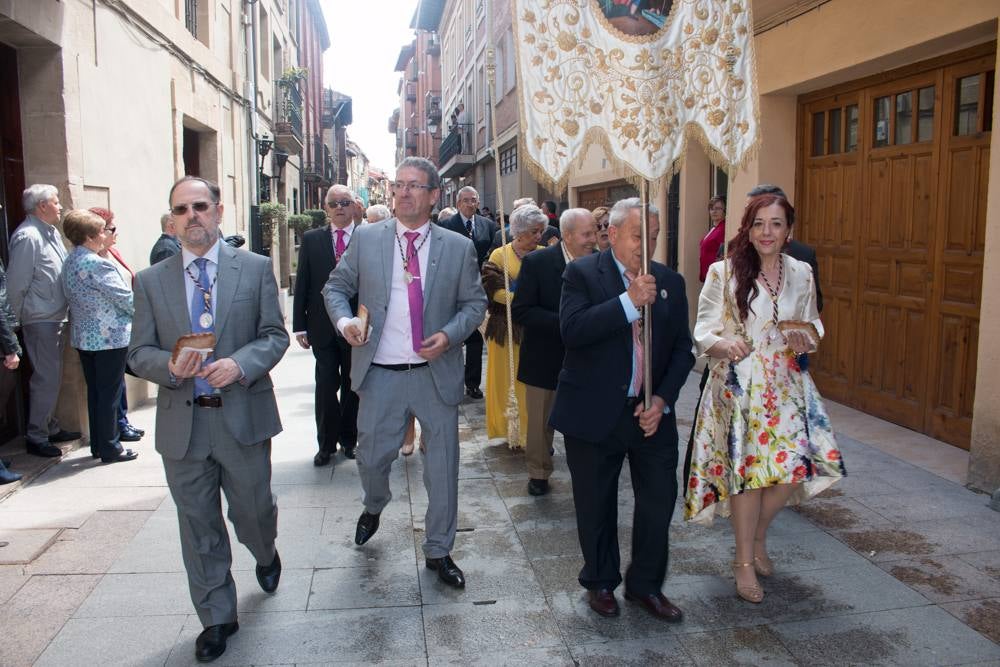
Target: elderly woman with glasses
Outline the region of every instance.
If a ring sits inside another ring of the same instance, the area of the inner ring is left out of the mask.
[[[534,204],[518,207],[512,214],[510,220],[511,241],[493,251],[483,267],[483,286],[489,298],[488,317],[484,338],[487,342],[486,421],[488,438],[504,437],[511,448],[523,448],[527,424],[525,405],[525,386],[520,382],[515,382],[519,428],[516,439],[509,433],[506,411],[511,380],[516,377],[519,357],[520,328],[512,323],[513,341],[507,340],[506,304],[512,300],[515,291],[523,257],[538,247],[543,231],[548,224],[548,216]],[[504,268],[505,264],[509,281],[509,290],[504,287]],[[511,368],[508,345],[513,346],[513,368]]]
[[[118,238],[117,227],[114,213],[109,209],[98,207],[88,209],[105,220],[105,229],[106,233],[104,250],[99,253],[102,257],[111,261],[131,290],[134,282],[135,273],[127,263],[116,246]],[[136,427],[129,422],[127,415],[128,407],[124,374],[122,380],[122,392],[117,413],[117,419],[121,442],[134,442],[140,440],[145,434],[144,430]],[[131,373],[127,368],[125,373]]]
[[[87,387],[91,453],[106,463],[129,461],[137,458],[137,453],[122,447],[117,420],[117,410],[120,402],[134,307],[132,290],[111,260],[101,257],[100,253],[106,249],[108,233],[104,219],[90,211],[78,209],[68,213],[63,223],[64,233],[75,246],[65,261],[62,274],[63,287],[69,303],[71,345],[78,350]]]

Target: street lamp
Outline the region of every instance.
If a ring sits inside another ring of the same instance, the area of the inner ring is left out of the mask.
[[[264,173],[265,159],[270,152],[273,145],[273,141],[264,136],[257,139],[257,150],[260,157],[260,165],[258,171],[259,193],[257,202],[262,203],[270,200],[270,184]]]

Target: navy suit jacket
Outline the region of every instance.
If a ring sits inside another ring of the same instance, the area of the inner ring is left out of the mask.
[[[562,367],[564,348],[560,332],[559,312],[562,284],[561,278],[566,266],[561,244],[557,244],[529,253],[523,258],[517,286],[511,308],[513,321],[523,327],[517,379],[525,384],[551,390],[556,389],[559,373]]]
[[[477,261],[480,268],[487,258],[490,251],[494,232],[498,229],[497,224],[484,216],[473,214],[473,234],[471,238],[475,247],[477,255]],[[448,219],[438,222],[440,226],[460,234],[469,238],[460,212]]]
[[[566,350],[549,424],[564,435],[592,442],[603,441],[613,429],[625,404],[632,372],[632,329],[619,299],[625,287],[610,249],[569,263],[564,273],[560,311],[560,330]],[[694,363],[684,280],[679,274],[656,262],[650,262],[650,272],[656,277],[657,297],[651,309],[652,342],[651,347],[651,387],[671,411]],[[664,417],[655,436],[676,443],[675,420]]]

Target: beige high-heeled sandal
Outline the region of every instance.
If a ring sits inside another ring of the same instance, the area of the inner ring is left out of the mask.
[[[764,597],[764,592],[759,583],[742,585],[737,581],[734,582],[737,596],[746,601],[756,604],[762,603]],[[732,561],[732,567],[735,581],[735,575],[738,567],[754,567],[754,562],[740,562]]]
[[[774,574],[774,568],[773,563],[769,557],[765,555],[764,557],[753,556],[753,562],[755,571],[760,576],[768,577]]]

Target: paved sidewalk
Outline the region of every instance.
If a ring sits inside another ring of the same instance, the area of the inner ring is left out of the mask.
[[[463,405],[459,532],[454,556],[467,575],[468,587],[462,592],[446,588],[424,566],[419,550],[426,504],[419,454],[398,461],[393,470],[394,500],[385,511],[378,535],[364,547],[353,546],[354,525],[361,508],[356,464],[337,456],[335,468],[313,468],[312,355],[294,345],[274,374],[286,431],[273,442],[274,486],[280,509],[278,543],[285,569],[278,593],[269,597],[257,587],[250,554],[234,542],[234,574],[240,594],[240,629],[217,664],[570,665],[820,665],[1000,665],[1000,514],[987,508],[988,499],[928,470],[962,453],[923,438],[919,468],[845,434],[839,437],[850,476],[799,511],[784,510],[776,521],[770,546],[778,574],[763,583],[769,597],[757,607],[736,599],[731,581],[732,533],[725,521],[708,528],[683,525],[676,509],[666,594],[686,612],[679,626],[664,625],[625,601],[620,619],[601,619],[589,611],[576,579],[580,563],[569,478],[559,440],[552,494],[538,499],[527,495],[524,456],[483,440],[483,401]],[[78,450],[0,503],[0,567],[0,665],[192,665],[194,640],[200,628],[188,597],[173,506],[150,435],[138,445],[142,456],[135,462],[104,467]],[[682,441],[689,430],[698,378],[692,375],[678,408]],[[854,414],[850,433],[887,432],[897,427]],[[153,433],[153,408],[133,410],[132,421]],[[630,519],[631,503],[626,471],[621,494],[622,516]],[[896,428],[891,439],[896,451],[905,451],[906,430]],[[623,563],[628,563],[629,531],[622,529]]]

